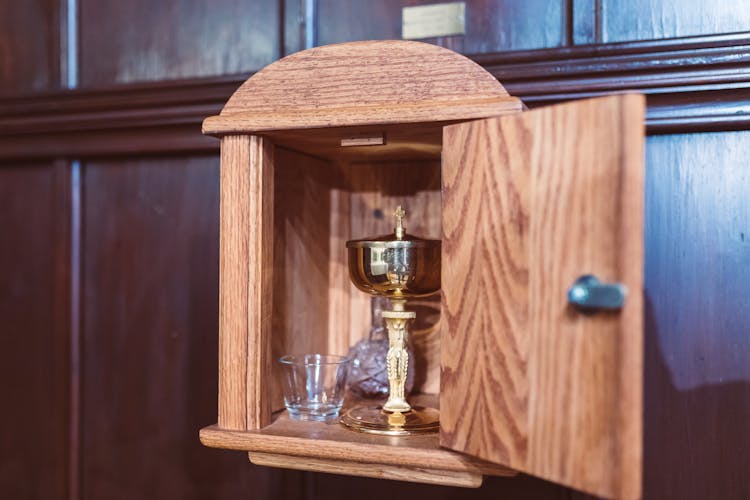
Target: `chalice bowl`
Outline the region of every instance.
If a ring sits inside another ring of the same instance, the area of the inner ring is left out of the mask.
[[[382,405],[356,406],[345,412],[340,423],[351,429],[368,433],[388,435],[407,435],[437,431],[439,423],[439,411],[434,408],[410,405],[405,398],[405,387],[409,357],[406,347],[408,340],[408,323],[416,317],[416,313],[405,309],[406,299],[428,296],[440,290],[441,240],[422,239],[406,233],[405,222],[405,212],[400,205],[394,214],[396,223],[394,233],[370,239],[353,240],[346,242],[350,279],[358,289],[370,294],[389,297],[393,309],[382,313],[388,330],[389,346],[386,360],[389,385],[388,400]]]

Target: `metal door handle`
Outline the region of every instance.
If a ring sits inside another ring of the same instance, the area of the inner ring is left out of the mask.
[[[620,283],[601,283],[599,279],[592,275],[583,275],[577,279],[573,285],[568,289],[568,302],[575,307],[583,312],[595,312],[601,310],[617,310],[622,308],[627,292],[626,287]]]

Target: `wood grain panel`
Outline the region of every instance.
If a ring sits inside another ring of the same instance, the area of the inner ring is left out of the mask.
[[[599,0],[598,4],[599,34],[598,42],[612,42],[634,40],[646,40],[750,31],[750,4],[741,0],[732,0],[707,3],[699,0],[637,0],[626,2],[614,0]]]
[[[219,327],[219,426],[229,429],[259,428],[270,422],[270,387],[266,379],[271,367],[271,334],[272,296],[273,244],[273,144],[257,136],[228,136],[221,141],[221,211]]]
[[[646,296],[644,468],[644,499],[678,498],[692,500],[711,498],[741,499],[750,497],[750,482],[747,475],[750,458],[750,429],[748,422],[750,408],[750,338],[747,334],[750,317],[750,176],[747,163],[750,152],[750,131],[727,133],[670,135],[651,137],[647,142],[645,253],[645,273]]]
[[[488,474],[504,476],[515,475],[516,472],[506,467],[441,448],[436,434],[392,437],[353,432],[335,422],[317,422],[292,420],[285,411],[274,415],[274,423],[262,429],[253,431],[231,431],[212,426],[201,429],[200,436],[201,442],[207,446],[287,456],[289,460],[324,459],[330,463],[343,462],[338,468],[347,467],[347,462],[358,462],[381,466],[432,469],[475,474],[482,472]],[[424,395],[413,398],[419,404],[434,406],[436,397]],[[346,401],[345,407],[358,402]]]
[[[219,167],[215,156],[90,162],[83,166],[83,270],[82,423],[83,441],[82,496],[83,500],[148,498],[218,499],[247,497],[272,498],[282,494],[300,479],[293,474],[285,477],[279,473],[249,467],[245,455],[208,450],[198,444],[197,430],[216,420],[219,242]]]
[[[69,415],[70,375],[68,338],[69,332],[70,291],[68,287],[69,260],[68,219],[70,215],[67,195],[69,178],[63,166],[58,167],[48,164],[1,164],[0,169],[0,259],[0,316],[2,323],[0,330],[0,376],[4,382],[2,411],[0,415],[0,488],[3,497],[42,500],[67,498],[68,486]]]
[[[26,94],[39,91],[46,91],[59,88],[60,80],[59,5],[62,3],[55,0],[35,0],[19,1],[7,0],[0,3],[0,95],[7,96]]]
[[[272,385],[272,410],[283,409],[282,382],[284,375],[277,359],[286,354],[320,353],[346,355],[346,347],[338,348],[331,345],[329,335],[341,336],[341,332],[332,332],[329,328],[329,249],[332,182],[336,182],[337,172],[329,163],[307,155],[277,147],[275,152],[274,205],[272,356],[271,378],[264,383]]]
[[[452,36],[426,40],[462,53],[471,54],[499,51],[555,47],[565,44],[566,2],[555,0],[534,0],[522,2],[515,2],[504,0],[471,0],[466,2],[466,35]],[[381,0],[376,2],[365,0],[351,0],[344,2],[333,0],[318,0],[316,42],[320,45],[358,40],[401,39],[401,8],[408,6],[442,3],[446,0]]]
[[[643,96],[629,95],[565,104],[514,116],[447,126],[444,138],[443,189],[443,308],[441,404],[441,444],[594,494],[627,498],[639,497],[641,486],[643,202]],[[630,292],[622,312],[585,316],[567,306],[566,290],[578,276],[589,273],[625,284]]]
[[[280,36],[279,1],[265,0],[249,2],[242,0],[164,0],[157,2],[138,0],[123,2],[116,0],[79,0],[80,14],[80,83],[87,87],[148,80],[158,80],[240,73],[247,73],[258,69],[279,57]]]
[[[306,458],[302,461],[297,457],[281,454],[250,452],[249,457],[253,464],[314,472],[321,472],[353,476],[405,481],[415,483],[445,485],[472,488],[478,487],[482,484],[483,476],[479,471],[453,471],[412,466],[411,467],[386,465],[366,462],[340,461],[321,458]]]
[[[491,116],[519,112],[523,103],[507,93],[500,83],[473,61],[448,50],[422,43],[396,40],[356,42],[314,48],[294,54],[270,65],[247,80],[229,99],[219,115],[207,118],[202,125],[205,134],[221,134],[279,130],[447,121]],[[428,84],[415,84],[415,75]]]

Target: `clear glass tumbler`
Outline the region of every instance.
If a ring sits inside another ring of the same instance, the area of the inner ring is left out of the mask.
[[[337,418],[343,404],[348,370],[349,359],[343,356],[316,354],[285,355],[279,360],[283,367],[285,381],[283,386],[285,405],[292,419],[325,421]]]

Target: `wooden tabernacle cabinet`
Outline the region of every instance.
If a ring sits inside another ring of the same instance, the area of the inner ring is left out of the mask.
[[[512,475],[520,471],[604,497],[636,498],[641,495],[642,385],[643,174],[644,98],[639,95],[621,95],[562,104],[529,112],[480,66],[449,50],[411,41],[352,42],[310,49],[275,62],[243,83],[218,116],[205,119],[203,132],[221,137],[221,177],[219,423],[201,430],[201,441],[207,446],[247,451],[253,464],[459,486],[480,486],[483,475]],[[399,204],[409,207],[411,233],[442,239],[442,298],[412,302],[420,319],[413,329],[417,373],[415,391],[441,408],[440,433],[399,438],[358,434],[335,424],[291,421],[282,410],[276,359],[288,351],[344,353],[368,330],[368,298],[350,284],[346,269],[345,240],[391,232],[387,211]],[[627,296],[621,310],[586,314],[568,304],[568,290],[581,275],[590,275],[626,286]]]

